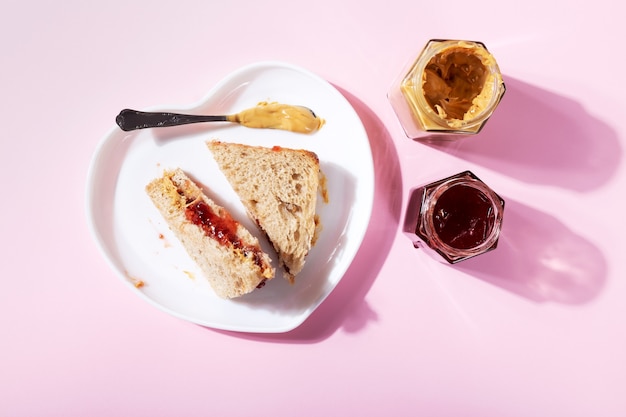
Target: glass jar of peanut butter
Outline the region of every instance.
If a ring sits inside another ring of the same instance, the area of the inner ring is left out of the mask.
[[[499,239],[502,225],[505,201],[469,170],[418,188],[416,194],[419,207],[417,209],[417,222],[414,230],[418,240],[414,242],[414,246],[429,249],[431,254],[451,264],[459,262],[495,249]]]
[[[416,60],[393,85],[388,96],[407,136],[411,138],[418,138],[435,134],[462,134],[469,135],[478,133],[493,113],[505,92],[505,86],[500,70],[494,57],[482,42],[459,40],[435,40],[429,41]]]

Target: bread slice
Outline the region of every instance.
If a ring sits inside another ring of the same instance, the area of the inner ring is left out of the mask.
[[[250,216],[265,233],[277,252],[280,265],[284,268],[284,277],[293,283],[297,274],[303,269],[306,257],[315,241],[317,224],[316,209],[317,196],[320,179],[320,168],[318,156],[311,151],[278,147],[271,148],[216,141],[208,141],[207,145],[221,170],[238,195]]]
[[[154,180],[145,187],[147,193],[169,226],[191,257],[197,263],[218,296],[225,298],[234,298],[251,292],[256,288],[263,285],[265,280],[273,278],[275,273],[269,255],[262,251],[258,239],[228,213],[226,209],[218,205],[204,194],[200,188],[179,168],[169,171],[165,171],[162,177]]]

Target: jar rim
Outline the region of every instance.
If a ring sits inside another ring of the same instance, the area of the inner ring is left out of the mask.
[[[418,106],[422,109],[423,116],[435,125],[447,129],[451,129],[461,132],[480,126],[490,117],[505,91],[505,87],[499,67],[495,59],[482,42],[461,40],[448,40],[432,39],[427,44],[415,62],[411,71],[403,78],[402,85],[411,89]],[[481,54],[474,54],[488,70],[492,80],[486,79],[482,89],[490,88],[488,104],[477,114],[469,120],[449,119],[441,117],[430,105],[426,100],[423,93],[424,73],[426,67],[433,57],[451,48],[464,48],[468,50],[479,48],[486,52],[487,59]],[[428,131],[434,129],[424,129]]]
[[[497,243],[500,233],[503,215],[504,201],[492,190],[483,182],[468,172],[463,177],[452,177],[443,181],[429,190],[427,189],[423,200],[421,212],[421,224],[424,229],[424,233],[429,237],[429,245],[448,260],[458,260],[467,258],[484,252],[490,249]],[[434,221],[434,211],[437,201],[441,196],[452,188],[458,186],[466,186],[476,190],[485,196],[490,203],[493,210],[493,216],[494,220],[487,237],[479,244],[470,248],[460,248],[449,245],[444,240],[440,238],[435,228]]]

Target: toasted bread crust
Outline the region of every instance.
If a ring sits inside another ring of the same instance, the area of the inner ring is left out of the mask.
[[[249,293],[266,280],[274,277],[275,271],[271,265],[269,256],[261,250],[258,240],[243,226],[234,220],[226,210],[208,198],[196,184],[179,168],[171,171],[165,171],[162,177],[155,179],[146,186],[146,192],[169,226],[191,257],[198,265],[219,297],[226,298],[233,298]],[[211,233],[215,228],[215,223],[224,223],[231,233]],[[205,213],[210,213],[213,220],[211,225],[206,225],[194,210],[202,210],[202,217],[206,217]]]
[[[320,176],[319,160],[316,154],[307,150],[276,147],[271,148],[216,141],[209,141],[207,144],[220,168],[246,208],[250,216],[265,233],[277,252],[280,264],[284,269],[284,275],[291,283],[304,266],[305,260],[315,240],[317,223],[315,214]]]

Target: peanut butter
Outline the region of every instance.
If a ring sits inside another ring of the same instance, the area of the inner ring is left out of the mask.
[[[421,128],[427,131],[446,131],[456,133],[478,133],[499,102],[505,89],[501,74],[494,57],[490,54],[482,43],[469,41],[433,40],[427,46],[401,84],[400,88]]]
[[[234,115],[228,116],[229,121],[236,122],[251,128],[269,128],[285,130],[300,133],[312,133],[320,129],[326,121],[315,115],[315,113],[306,107],[289,105],[272,102],[260,102],[257,106],[243,111]]]
[[[481,100],[473,101],[483,92],[488,74],[487,68],[483,62],[489,60],[490,56],[485,53],[483,49],[460,47],[454,47],[443,51],[431,58],[424,71],[422,86],[425,98],[429,105],[444,119],[455,119],[466,120],[471,118],[482,110],[484,104]]]

